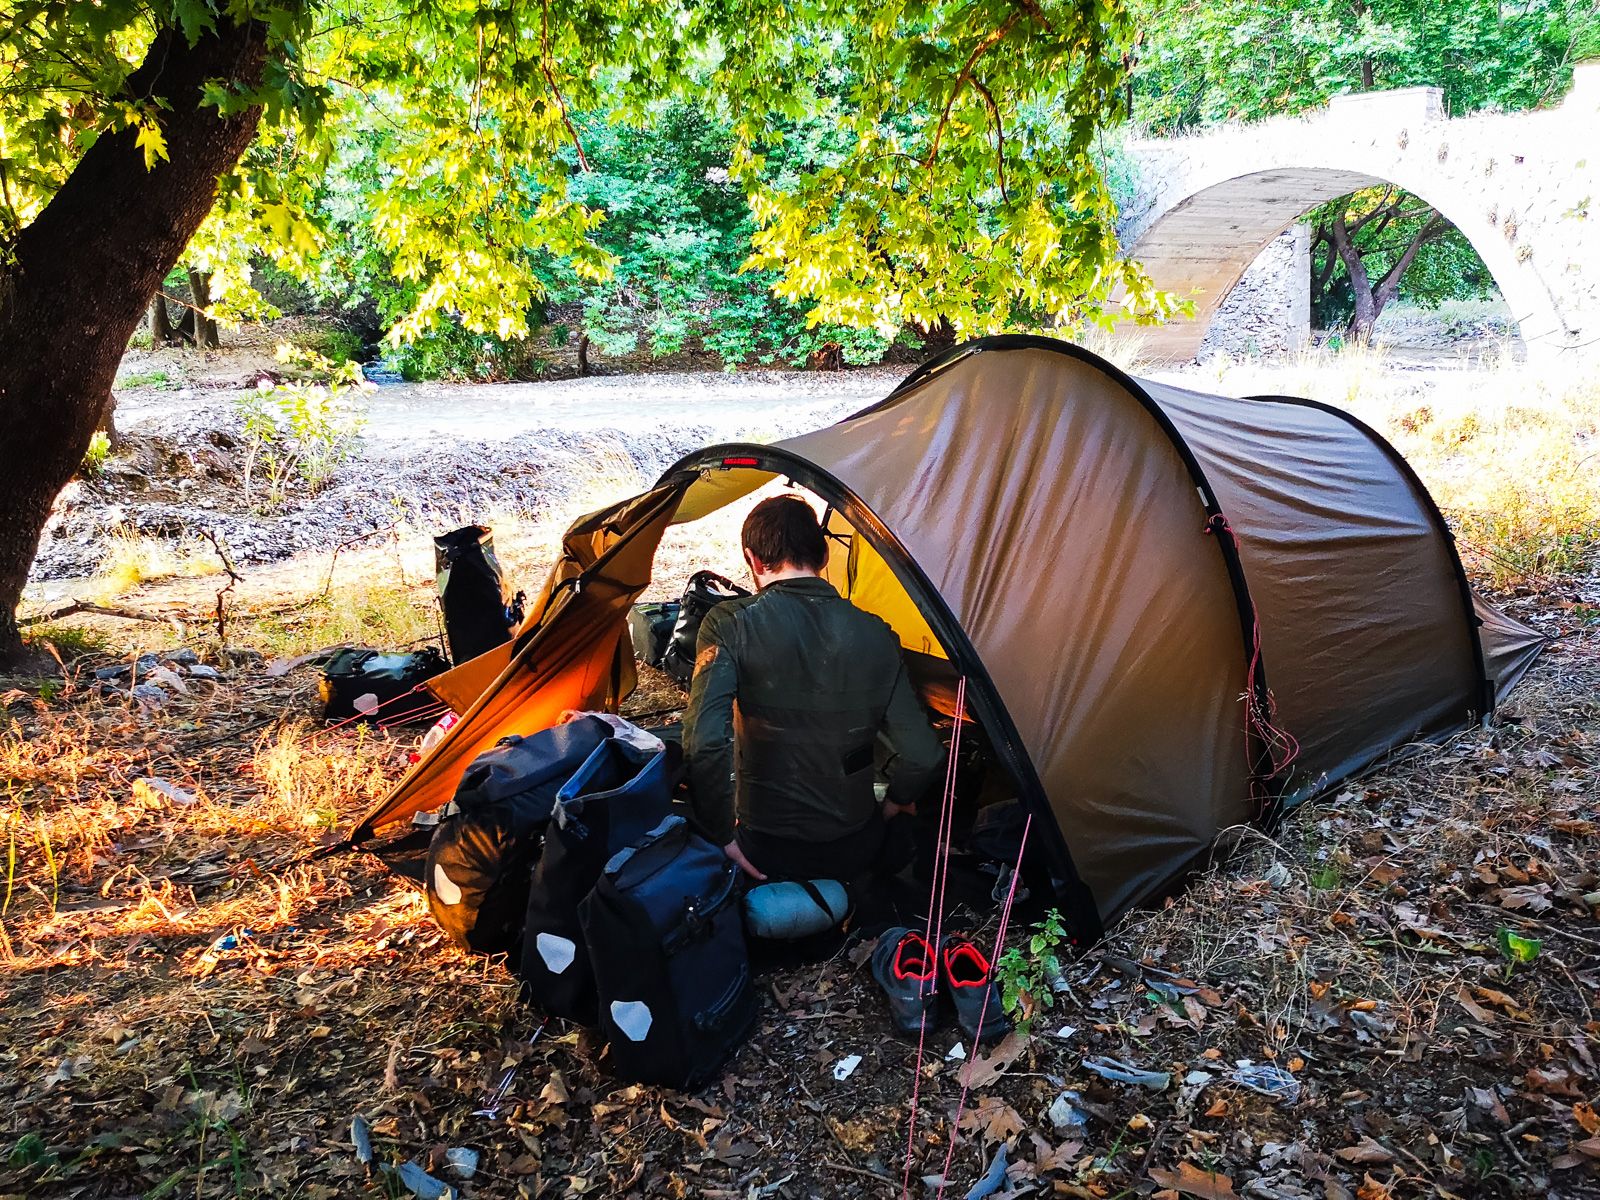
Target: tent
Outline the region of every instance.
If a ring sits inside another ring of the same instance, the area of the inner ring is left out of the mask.
[[[578,520],[565,536],[563,555],[514,641],[429,683],[463,718],[359,825],[352,840],[447,800],[468,761],[503,735],[546,727],[565,709],[615,705],[634,683],[625,613],[650,581],[653,555],[668,524],[696,520],[778,478],[808,489],[826,503],[834,544],[827,573],[854,602],[885,617],[924,669],[925,698],[938,707],[949,698],[940,681],[966,677],[968,705],[1030,812],[1063,890],[1064,914],[1087,934],[1168,886],[1230,826],[1260,820],[1332,787],[1407,744],[1438,739],[1485,717],[1531,665],[1545,639],[1472,594],[1444,518],[1410,467],[1378,434],[1342,410],[1290,397],[1223,398],[1132,378],[1078,346],[1017,334],[970,342],[921,365],[883,401],[823,430],[768,445],[717,445],[685,457],[650,490]]]

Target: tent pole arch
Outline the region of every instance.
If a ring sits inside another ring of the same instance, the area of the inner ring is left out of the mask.
[[[1082,881],[1037,772],[1010,715],[974,645],[937,590],[900,541],[855,492],[830,473],[792,453],[764,445],[734,443],[708,448],[685,457],[664,473],[656,486],[665,486],[690,475],[701,476],[726,467],[724,460],[737,457],[740,467],[767,471],[807,488],[845,518],[886,561],[939,640],[956,671],[967,678],[973,713],[989,734],[1002,764],[1012,773],[1025,807],[1039,819],[1052,860],[1065,883],[1065,893],[1058,896],[1073,937],[1085,946],[1098,940],[1103,931],[1098,907],[1088,887]]]

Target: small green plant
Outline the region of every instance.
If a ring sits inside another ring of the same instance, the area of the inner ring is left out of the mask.
[[[1508,980],[1518,965],[1535,962],[1542,950],[1542,940],[1521,935],[1509,928],[1502,926],[1497,930],[1497,944],[1502,956],[1505,960],[1504,975]]]
[[[85,453],[80,468],[80,473],[87,477],[95,477],[101,474],[110,455],[111,449],[110,437],[104,430],[95,432]]]
[[[1051,983],[1061,976],[1061,954],[1069,938],[1061,913],[1052,907],[1046,914],[1044,919],[1031,930],[1024,942],[1005,951],[996,965],[996,976],[1000,986],[1003,1006],[1025,1034],[1030,1030],[1034,1019],[1044,1010],[1054,1007],[1055,993]]]
[[[146,387],[165,387],[171,383],[171,375],[165,370],[141,371],[130,372],[120,377],[117,382],[119,387],[128,389]]]
[[[367,416],[359,398],[370,388],[356,362],[336,364],[314,352],[280,343],[277,358],[307,376],[309,381],[260,386],[237,402],[243,417],[245,444],[242,485],[246,500],[265,513],[280,508],[297,485],[313,495],[327,486],[339,468],[354,452]],[[263,491],[259,501],[254,497],[258,483]]]
[[[35,1132],[27,1132],[17,1139],[7,1156],[8,1165],[14,1167],[27,1167],[41,1165],[50,1165],[59,1161],[59,1156],[48,1147],[41,1135]]]

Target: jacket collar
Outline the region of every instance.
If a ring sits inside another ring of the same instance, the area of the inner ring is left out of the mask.
[[[838,598],[839,594],[833,585],[820,577],[808,576],[774,581],[763,588],[761,593],[780,592],[806,597],[821,597]]]

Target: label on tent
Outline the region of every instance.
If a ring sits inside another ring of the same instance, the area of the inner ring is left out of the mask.
[[[436,863],[434,871],[433,888],[434,894],[445,904],[451,906],[461,903],[462,898],[462,890],[453,882],[445,871],[443,865]]]
[[[564,972],[574,961],[576,948],[574,942],[570,939],[546,932],[540,932],[536,938],[536,949],[549,970],[558,975]]]
[[[646,1003],[638,1001],[613,1001],[610,1006],[610,1014],[614,1023],[621,1032],[633,1042],[642,1042],[647,1036],[653,1020],[653,1016]]]

